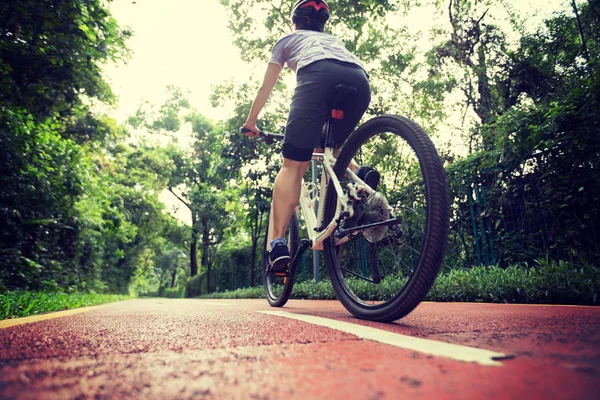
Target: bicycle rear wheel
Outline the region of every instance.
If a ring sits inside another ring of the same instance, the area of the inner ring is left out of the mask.
[[[281,307],[286,304],[291,295],[297,272],[297,267],[293,268],[291,262],[289,268],[285,272],[281,273],[268,272],[269,268],[268,253],[268,238],[269,220],[267,220],[267,228],[265,231],[262,266],[263,282],[264,289],[267,300],[272,307]],[[295,210],[291,218],[286,231],[286,238],[291,257],[294,257],[298,249],[299,243],[299,232],[297,216]]]
[[[449,202],[447,184],[442,163],[433,144],[425,132],[415,123],[405,118],[396,116],[379,116],[360,126],[349,138],[339,154],[334,170],[344,189],[352,182],[343,176],[352,158],[359,164],[375,168],[381,176],[376,195],[370,196],[363,191],[361,200],[354,203],[355,217],[343,221],[331,237],[324,242],[325,260],[334,290],[342,303],[352,314],[360,318],[379,321],[391,321],[399,319],[413,310],[424,298],[435,280],[443,259],[449,228]],[[331,183],[328,188],[325,209],[325,221],[335,218],[337,195]],[[351,234],[341,235],[340,231],[345,228],[357,228],[364,225],[399,218],[402,222],[390,226],[356,230]]]

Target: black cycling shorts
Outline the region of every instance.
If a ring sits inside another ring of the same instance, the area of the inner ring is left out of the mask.
[[[332,88],[339,84],[351,86],[359,90],[350,109],[344,111],[344,120],[336,121],[335,137],[336,143],[340,144],[344,142],[354,129],[362,117],[371,100],[371,91],[367,75],[363,69],[356,65],[334,60],[319,60],[300,69],[297,74],[297,83],[294,93],[287,122],[283,147],[283,156],[294,161],[307,161],[311,159],[314,148],[320,147],[323,128],[329,110],[327,104]]]

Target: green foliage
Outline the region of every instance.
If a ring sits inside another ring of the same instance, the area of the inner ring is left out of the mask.
[[[249,261],[251,257],[252,247],[251,243],[245,242],[238,240],[232,240],[224,243],[220,246],[216,252],[212,271],[213,277],[214,287],[216,291],[231,290],[240,287],[250,286],[250,280]]]
[[[187,281],[185,288],[185,297],[190,298],[197,297],[203,294],[207,293],[206,286],[206,274],[199,274],[192,277]]]
[[[3,266],[0,273],[0,281],[13,288],[42,288],[46,281],[67,287],[74,283],[68,273],[75,256],[74,248],[69,245],[77,239],[77,220],[73,212],[74,200],[83,194],[89,180],[87,174],[91,168],[91,160],[85,150],[71,140],[62,138],[58,131],[62,125],[55,119],[49,119],[42,123],[36,123],[31,115],[21,111],[7,111],[0,116],[1,124],[0,131],[2,159],[0,166],[1,185],[0,196],[0,223],[3,227],[0,239],[0,262]],[[94,280],[94,271],[86,271],[85,278]]]
[[[294,290],[291,298],[300,299],[330,299],[328,300],[336,299],[330,280],[320,280],[318,283],[312,280],[300,282],[294,286]],[[263,295],[264,298],[264,292]]]
[[[583,35],[587,38],[587,54],[583,52],[581,39],[574,16],[562,13],[545,23],[545,27],[534,34],[522,36],[520,48],[511,55],[512,63],[508,68],[508,108],[495,119],[480,127],[480,131],[491,147],[478,152],[463,160],[456,161],[448,167],[448,176],[455,201],[453,228],[448,259],[449,264],[465,265],[499,263],[503,266],[543,258],[583,261],[597,265],[599,259],[600,187],[600,142],[598,114],[600,86],[598,33],[592,29],[598,17],[583,5],[580,17]]]
[[[236,209],[230,205],[237,197],[236,187],[228,184],[227,178],[229,168],[221,157],[222,150],[226,145],[223,141],[223,132],[211,121],[191,107],[180,89],[170,85],[168,89],[170,96],[157,112],[152,112],[152,106],[146,103],[137,112],[135,116],[130,118],[128,123],[135,127],[143,126],[150,132],[157,132],[170,134],[174,132],[183,137],[181,130],[185,123],[190,125],[193,134],[191,148],[183,149],[176,145],[176,140],[166,147],[165,153],[170,160],[167,168],[161,171],[161,175],[165,177],[164,186],[190,211],[192,223],[189,246],[190,276],[196,276],[200,270],[197,260],[197,250],[200,246],[201,261],[200,266],[207,270],[207,287],[210,287],[211,270],[216,247],[224,238],[235,232],[236,226],[232,223],[236,216],[228,211]]]
[[[215,292],[199,296],[200,298],[223,299],[259,299],[264,298],[264,290],[262,286],[258,287],[239,288],[231,291],[221,292]]]
[[[460,107],[476,117],[476,123],[464,134],[471,154],[464,159],[455,159],[450,149],[440,149],[447,159],[447,170],[454,202],[451,239],[445,268],[499,264],[503,267],[545,258],[598,263],[598,194],[599,135],[597,130],[598,58],[598,2],[583,3],[577,8],[581,22],[578,26],[572,9],[555,15],[534,34],[521,34],[520,47],[513,49],[490,1],[475,2],[454,0],[450,4],[437,2],[437,6],[450,17],[450,31],[435,31],[440,43],[424,55],[412,45],[418,36],[397,23],[393,29],[386,23],[394,16],[410,10],[409,5],[398,2],[331,2],[332,19],[327,28],[343,39],[346,45],[367,63],[374,94],[370,114],[402,112],[430,129],[443,118],[448,104],[446,97],[463,94]],[[230,25],[238,46],[246,59],[264,61],[274,41],[291,30],[288,3],[222,1],[229,13]],[[251,190],[242,201],[248,204],[249,228],[254,243],[258,242],[261,218],[260,205],[269,203],[269,173],[255,168],[255,164],[270,165],[264,150],[234,135],[227,153],[234,171],[250,171],[241,177]],[[237,88],[232,85],[219,86],[213,95],[214,102],[234,101],[236,114],[225,125],[233,133],[243,122],[256,86],[250,82]],[[386,166],[381,172],[386,176],[411,175],[415,166],[387,162],[395,159],[384,138],[360,163],[369,163],[369,157]],[[289,90],[279,84],[262,122],[277,129],[287,108],[279,93],[289,97]],[[267,34],[252,30],[262,22],[267,27]],[[399,192],[396,199],[410,205],[411,199]]]
[[[129,296],[119,295],[69,293],[69,294],[57,292],[53,293],[33,292],[7,292],[0,295],[0,320],[11,318],[23,317],[50,312],[95,305],[126,300],[132,298]]]
[[[124,43],[129,33],[121,30],[101,1],[65,2],[19,0],[0,4],[0,89],[0,281],[0,288],[20,290],[115,292],[127,293],[133,276],[137,286],[150,280],[153,260],[161,253],[163,227],[171,223],[164,213],[156,193],[164,187],[165,180],[160,174],[165,168],[164,157],[148,148],[133,150],[117,143],[123,140],[125,133],[112,119],[90,113],[88,106],[96,101],[111,103],[113,96],[100,71],[102,63],[123,58],[128,54]]]
[[[184,288],[166,288],[158,294],[160,297],[171,298],[184,298],[186,293]]]
[[[42,119],[52,116],[56,111],[68,119],[74,107],[83,107],[80,96],[85,96],[103,101],[112,101],[114,96],[100,74],[100,64],[109,61],[115,61],[126,56],[125,41],[130,34],[120,28],[101,0],[65,2],[21,0],[0,3],[0,55],[0,71],[4,71],[0,85],[0,104],[11,107],[21,107],[31,114]],[[77,133],[73,131],[75,138],[82,139]]]
[[[488,266],[474,267],[470,269],[455,269],[439,276],[427,297],[430,301],[470,301],[520,303],[573,304],[598,304],[598,297],[600,290],[600,272],[598,268],[587,265],[581,266],[561,261],[557,262],[550,262],[543,260],[538,260],[536,266],[532,267],[525,265],[514,265],[504,269],[497,266]]]
[[[0,192],[0,218],[2,225],[0,259],[0,283],[10,289],[53,290],[60,287],[72,290],[107,290],[126,293],[132,275],[141,273],[138,268],[152,268],[148,260],[160,251],[162,226],[168,226],[172,219],[162,213],[163,207],[156,196],[166,181],[155,173],[167,170],[168,160],[164,154],[146,148],[130,149],[120,145],[106,153],[92,153],[89,149],[61,136],[57,131],[62,126],[59,121],[53,119],[37,124],[29,114],[7,112],[4,116],[5,126],[1,129],[3,160],[0,164],[2,185]]]
[[[538,260],[535,266],[521,265],[514,265],[504,269],[497,266],[484,266],[467,269],[459,268],[440,274],[426,298],[429,301],[516,303],[571,304],[597,305],[600,300],[600,270],[590,265],[577,265],[561,261],[553,262]],[[311,280],[295,284],[292,299],[336,299],[330,281],[315,282]],[[352,290],[362,298],[375,300],[395,294],[404,282],[393,279],[387,279],[377,286],[377,291],[370,293],[362,291],[373,285],[363,285],[358,281],[351,284]],[[201,296],[203,298],[264,298],[263,287],[253,287]]]
[[[447,115],[442,103],[441,92],[456,80],[437,74],[428,77],[423,73],[421,60],[415,43],[421,38],[423,32],[411,32],[406,25],[398,22],[404,22],[406,13],[417,6],[414,2],[378,0],[361,1],[347,0],[333,0],[328,3],[331,11],[330,21],[325,25],[325,30],[339,37],[348,49],[357,55],[366,65],[373,91],[373,99],[368,114],[373,115],[395,113],[408,115],[430,131]],[[293,2],[282,0],[276,1],[262,0],[250,2],[239,0],[221,0],[228,14],[230,28],[234,37],[234,45],[239,48],[243,59],[254,62],[267,62],[272,47],[279,38],[294,30],[289,16]],[[235,129],[241,126],[240,115],[247,113],[251,103],[247,93],[253,94],[258,86],[258,82],[244,85],[237,90],[229,85],[220,86],[214,91],[213,100],[228,98],[236,103]],[[284,84],[278,84],[271,96],[271,103],[260,121],[265,127],[273,122],[281,124],[281,117],[287,114],[291,94]],[[255,29],[256,26],[266,27],[266,31]]]
[[[115,100],[99,69],[103,63],[127,57],[125,42],[130,33],[120,28],[101,0],[66,2],[18,0],[0,3],[0,259],[0,290],[112,292],[190,297],[257,284],[260,279],[260,250],[271,194],[271,183],[278,168],[278,148],[268,148],[238,134],[258,83],[253,79],[237,87],[229,83],[215,88],[212,102],[233,104],[232,118],[218,125],[191,108],[182,90],[169,86],[170,98],[157,108],[147,103],[128,121],[131,126],[164,136],[183,133],[185,127],[192,127],[191,145],[182,150],[173,144],[164,148],[126,145],[127,131],[113,120],[90,112],[89,104]],[[453,199],[453,227],[445,269],[432,292],[437,298],[464,300],[597,303],[600,206],[600,140],[598,115],[600,24],[597,0],[586,2],[550,18],[536,33],[521,35],[518,47],[512,48],[488,9],[491,1],[450,1],[451,30],[438,32],[439,44],[425,54],[415,46],[421,35],[396,22],[416,5],[406,1],[368,0],[331,0],[332,19],[327,27],[366,63],[374,91],[370,114],[403,113],[433,132],[448,110],[446,98],[460,91],[464,96],[461,107],[476,114],[478,121],[466,134],[471,155],[457,160],[444,148]],[[288,15],[293,2],[223,0],[236,44],[246,60],[265,60],[276,39],[292,30]],[[398,163],[384,137],[362,161],[378,160],[384,176],[411,177],[417,164]],[[279,131],[284,123],[291,91],[280,81],[260,123],[266,130]],[[168,215],[158,195],[168,189],[191,211],[193,225],[187,228]],[[295,295],[301,298],[334,298],[329,282],[296,284]],[[400,284],[390,279],[364,295],[374,299]],[[487,268],[459,269],[481,264],[499,265]],[[358,281],[352,284],[356,291],[368,290]],[[412,203],[403,192],[395,200]],[[262,297],[262,289],[252,288],[252,296]],[[196,260],[196,249],[200,249],[200,266]]]

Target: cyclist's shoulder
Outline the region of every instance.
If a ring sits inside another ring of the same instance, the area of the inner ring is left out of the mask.
[[[280,44],[288,42],[293,39],[298,37],[298,31],[293,31],[293,32],[286,34],[282,36],[276,41],[275,46],[279,45]]]
[[[292,44],[300,42],[306,40],[327,40],[336,39],[338,38],[329,33],[307,30],[296,30],[281,37],[277,40],[274,46],[279,46],[287,44]]]

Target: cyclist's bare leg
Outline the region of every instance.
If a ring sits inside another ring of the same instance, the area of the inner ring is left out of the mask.
[[[311,161],[295,161],[290,159],[284,158],[283,164],[275,180],[273,188],[273,195],[270,219],[268,241],[269,242],[277,238],[285,237],[286,229],[292,214],[299,201],[301,189],[302,179]]]
[[[352,158],[349,163],[348,167],[352,172],[356,173],[360,166],[355,160],[356,159]],[[336,157],[336,159],[341,151],[341,149],[335,149],[334,152],[334,157]]]
[[[354,158],[352,158],[350,162],[348,167],[354,172],[356,172],[360,166],[356,162]],[[335,149],[333,154],[336,159],[341,151],[341,149]],[[320,148],[315,148],[315,152],[318,153],[322,153],[324,149]]]

